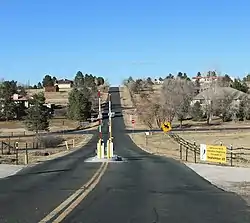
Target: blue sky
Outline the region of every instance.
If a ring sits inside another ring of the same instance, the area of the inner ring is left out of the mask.
[[[15,79],[24,83],[35,83],[41,80],[46,73],[62,78],[73,78],[78,70],[107,78],[113,85],[121,83],[123,79],[129,76],[140,77],[164,77],[169,73],[185,72],[192,77],[199,71],[204,71],[216,69],[223,73],[228,73],[233,76],[243,76],[250,71],[250,16],[249,12],[250,2],[246,0],[214,0],[206,1],[188,0],[177,0],[173,1],[167,0],[128,0],[124,1],[110,0],[35,0],[0,0],[0,77],[6,79]]]

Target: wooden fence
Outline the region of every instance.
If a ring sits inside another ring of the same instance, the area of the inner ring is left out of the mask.
[[[172,139],[178,143],[180,147],[179,146],[180,159],[183,160],[187,161],[191,161],[192,160],[188,160],[188,157],[192,156],[195,163],[200,162],[200,145],[197,145],[195,141],[192,143],[184,139],[178,135],[173,133],[168,134]],[[227,161],[226,165],[234,166],[240,163],[246,164],[250,163],[250,148],[238,147],[235,148],[231,145],[227,147]]]

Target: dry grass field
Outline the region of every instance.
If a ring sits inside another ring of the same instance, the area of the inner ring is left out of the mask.
[[[9,121],[7,122],[3,121],[1,122],[0,123],[0,135],[2,136],[6,136],[25,135],[33,135],[34,133],[35,132],[29,131],[27,131],[23,122],[19,121]],[[71,130],[75,129],[79,126],[79,122],[67,119],[64,117],[55,117],[57,118],[52,118],[50,121],[50,132],[53,132],[65,130]],[[97,126],[97,122],[92,122],[94,123],[89,123],[88,126],[85,127],[89,129],[93,129]]]
[[[76,135],[72,135],[68,135],[46,136],[41,136],[48,141],[56,138],[60,138],[61,142],[57,145],[52,147],[46,146],[49,148],[42,148],[41,144],[36,142],[41,142],[36,140],[36,137],[32,137],[18,138],[20,137],[12,138],[5,138],[1,139],[0,163],[16,164],[16,156],[15,143],[18,142],[18,164],[25,164],[25,153],[26,153],[25,149],[27,148],[28,154],[28,163],[31,164],[36,163],[40,161],[45,161],[49,159],[58,157],[80,148],[83,146],[91,139],[92,135],[88,134],[84,135],[74,134]],[[10,148],[6,145],[11,145],[12,147]],[[65,146],[67,141],[68,148]],[[38,145],[38,148],[35,147]]]
[[[249,162],[243,162],[237,159],[233,161],[234,165],[239,166],[249,166],[250,164],[250,132],[246,130],[246,131],[235,132],[233,131],[220,132],[213,131],[215,132],[201,132],[197,133],[193,132],[181,132],[177,134],[185,140],[191,143],[195,143],[199,146],[200,144],[215,145],[220,145],[221,143],[229,148],[231,144],[235,148],[244,148],[249,149],[249,151],[243,149],[237,150],[237,153],[243,153],[238,156],[245,159],[245,160],[249,160]],[[135,134],[130,134],[130,136],[135,143],[140,147],[152,153],[169,157],[180,160],[180,148],[179,144],[170,137],[162,133],[154,133],[146,138],[145,133],[139,133]],[[194,153],[189,151],[188,156],[188,161],[193,163],[194,159]],[[199,163],[199,157],[197,154],[197,160]]]
[[[40,92],[43,92],[46,99],[46,103],[48,103],[65,106],[68,104],[68,95],[71,91],[73,89],[62,89],[58,91],[60,92],[44,92],[44,90],[45,89],[28,89],[27,92],[27,94],[31,96],[31,95],[36,94]],[[102,98],[102,102],[105,102],[107,98],[108,93],[103,91],[103,87],[100,87]]]

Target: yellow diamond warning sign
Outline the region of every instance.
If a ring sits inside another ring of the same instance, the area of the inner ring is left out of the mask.
[[[162,129],[165,133],[171,130],[172,128],[171,127],[171,123],[169,122],[165,122],[161,124],[161,127]]]

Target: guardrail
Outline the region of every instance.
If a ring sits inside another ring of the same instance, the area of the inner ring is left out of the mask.
[[[174,133],[170,133],[169,135],[174,141],[178,143],[180,147],[179,151],[180,155],[180,160],[191,161],[187,159],[189,158],[192,153],[193,155],[193,160],[195,163],[200,162],[200,146],[196,144],[195,140],[193,143],[192,143],[184,139],[178,135]],[[250,164],[250,148],[239,147],[233,148],[232,144],[231,146],[227,146],[227,161],[226,165],[228,165],[233,166],[239,164],[239,163]],[[225,165],[226,164],[219,164],[221,165]]]

